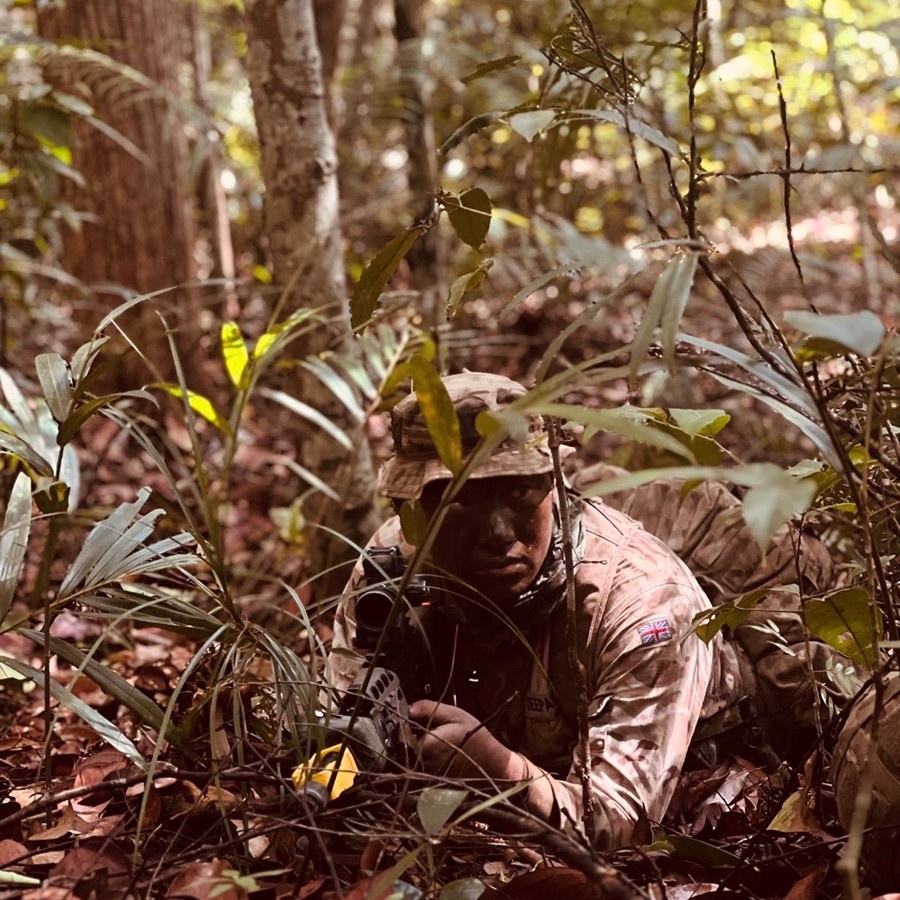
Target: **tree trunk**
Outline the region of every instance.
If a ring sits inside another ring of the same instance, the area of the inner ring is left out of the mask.
[[[189,183],[189,148],[180,113],[178,73],[185,59],[184,4],[178,0],[69,0],[64,6],[45,10],[38,17],[39,32],[48,39],[94,49],[144,74],[153,84],[153,88],[139,87],[127,77],[70,57],[58,63],[59,76],[72,90],[86,82],[95,88],[87,97],[99,118],[138,148],[141,159],[84,122],[78,122],[72,165],[85,176],[86,186],[72,188],[69,200],[85,216],[81,229],[67,234],[63,251],[63,265],[92,290],[92,300],[75,314],[89,334],[102,316],[131,292],[150,293],[194,279],[192,194]],[[164,311],[167,326],[173,329],[186,372],[198,367],[198,334],[187,331],[197,323],[196,300],[188,289],[180,288],[151,303],[145,303],[121,322],[130,338],[159,371],[154,374],[133,350],[126,350],[111,378],[116,387],[127,387],[159,377],[170,378],[173,368],[164,328],[154,310]]]
[[[306,307],[328,307],[329,318],[301,345],[293,345],[298,356],[316,355],[328,350],[347,356],[358,352],[351,336],[338,198],[336,149],[326,116],[321,68],[311,0],[249,0],[245,3],[248,40],[247,67],[261,148],[266,223],[276,283],[289,290],[285,311]],[[297,440],[301,464],[319,476],[344,498],[341,505],[319,498],[305,509],[308,521],[330,527],[356,544],[364,543],[377,525],[370,457],[366,440],[347,410],[319,380],[302,371],[295,385],[300,398],[355,438],[356,451],[351,455],[318,427],[303,424]],[[310,570],[322,577],[314,584],[317,600],[339,592],[348,573],[346,568],[331,568],[356,556],[347,542],[330,538],[323,528],[312,530]]]
[[[423,221],[433,217],[435,208],[435,193],[438,183],[435,137],[429,102],[428,77],[422,46],[426,33],[425,0],[394,0],[395,36],[397,43],[397,71],[401,73],[401,94],[403,101],[408,159],[407,176],[415,221]],[[441,294],[446,296],[442,273],[441,247],[438,228],[431,228],[416,243],[407,255],[415,286],[422,296],[421,308],[427,326],[435,330],[443,322]]]

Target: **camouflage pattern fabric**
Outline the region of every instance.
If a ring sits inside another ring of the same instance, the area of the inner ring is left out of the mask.
[[[641,825],[663,820],[699,721],[715,720],[721,728],[737,721],[736,701],[744,694],[733,649],[719,639],[708,646],[690,632],[693,617],[710,603],[687,567],[661,542],[626,515],[601,503],[584,503],[585,555],[576,570],[577,630],[576,645],[587,674],[589,702],[588,759],[595,831],[600,848],[623,846],[645,837]],[[548,779],[555,801],[551,824],[565,828],[583,822],[583,793],[577,770],[577,681],[569,660],[565,602],[560,604],[535,636],[516,634],[501,617],[479,612],[479,622],[458,632],[457,664],[475,669],[478,677],[470,695],[458,703],[481,719],[499,739],[541,768],[538,778]],[[333,652],[328,659],[326,677],[337,689],[347,689],[363,661],[353,657],[354,596],[363,576],[359,565],[336,612]],[[406,557],[412,554],[395,517],[379,529],[370,546],[399,546]]]
[[[815,597],[838,585],[831,554],[818,538],[787,523],[775,533],[764,555],[743,520],[740,500],[721,482],[704,482],[683,495],[683,479],[663,479],[637,488],[606,496],[604,500],[643,524],[684,560],[715,605],[752,591],[768,591],[742,625],[731,634],[728,642],[735,647],[744,673],[743,680],[753,704],[752,715],[778,754],[789,759],[806,750],[818,729],[838,709],[842,708],[862,685],[851,660],[807,632],[802,613],[802,598]],[[596,483],[628,473],[621,469],[602,463],[586,467],[572,476],[573,486],[581,492]],[[801,593],[778,590],[796,584]]]

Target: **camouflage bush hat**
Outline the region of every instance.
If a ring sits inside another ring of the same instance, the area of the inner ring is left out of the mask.
[[[452,474],[440,460],[422,414],[416,395],[412,393],[397,404],[391,414],[394,455],[381,469],[379,489],[385,496],[407,500],[418,498],[424,486],[432,481],[452,478]],[[526,390],[522,385],[503,376],[477,371],[442,377],[459,419],[464,455],[472,451],[481,439],[474,424],[479,412],[500,410],[525,394]],[[546,434],[540,417],[534,416],[529,419],[529,441],[524,445],[510,436],[506,438],[469,477],[475,478],[512,475],[534,475],[553,471],[553,463],[545,441],[539,439]]]

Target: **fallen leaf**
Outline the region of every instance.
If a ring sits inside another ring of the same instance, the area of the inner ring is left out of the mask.
[[[20,864],[30,857],[30,852],[25,845],[13,840],[8,839],[0,840],[0,870],[11,864]]]
[[[247,892],[225,873],[234,872],[229,862],[220,858],[207,862],[190,864],[172,881],[166,894],[167,900],[247,900]]]

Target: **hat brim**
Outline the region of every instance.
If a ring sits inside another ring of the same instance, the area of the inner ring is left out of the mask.
[[[454,474],[437,459],[415,460],[399,459],[395,456],[386,462],[380,472],[379,489],[382,494],[395,499],[410,500],[419,498],[425,485],[434,481],[452,479]],[[524,476],[541,474],[553,471],[554,465],[549,449],[545,446],[527,448],[510,448],[494,453],[474,470],[469,477],[475,479],[503,476]]]

